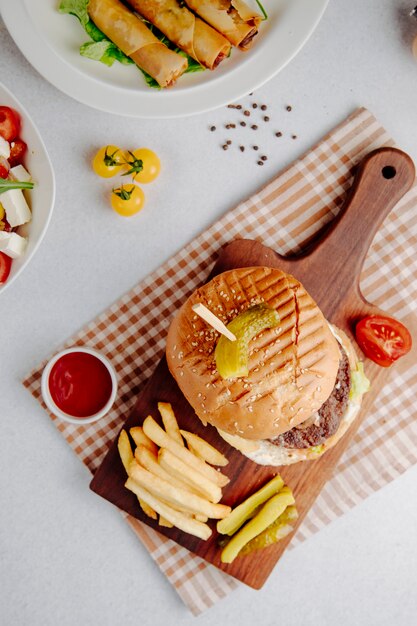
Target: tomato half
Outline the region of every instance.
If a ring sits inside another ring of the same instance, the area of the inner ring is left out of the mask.
[[[0,106],[0,134],[6,141],[10,142],[14,140],[18,135],[20,130],[20,119],[18,114],[14,110],[9,107],[5,106]]]
[[[132,184],[122,185],[118,188],[112,189],[111,200],[111,204],[114,211],[125,217],[129,217],[139,212],[143,207],[145,200],[145,196],[143,190],[136,185]]]
[[[10,273],[11,266],[12,262],[12,259],[8,256],[1,252],[0,253],[0,284],[1,284],[5,283]]]
[[[9,163],[12,168],[23,163],[24,158],[27,151],[27,144],[23,140],[19,139],[15,139],[11,144]]]
[[[383,367],[389,367],[395,361],[409,352],[412,346],[412,338],[407,328],[400,322],[394,318],[382,316],[373,315],[363,318],[356,326],[355,333],[358,344],[367,357]]]
[[[128,170],[124,175],[131,175],[134,181],[140,183],[149,183],[154,181],[160,173],[161,165],[159,158],[154,151],[147,148],[140,148],[133,151],[134,152],[129,151],[127,156],[126,163]]]

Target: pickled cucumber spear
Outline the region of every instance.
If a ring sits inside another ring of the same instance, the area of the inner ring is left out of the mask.
[[[236,557],[244,546],[258,535],[268,528],[285,510],[290,505],[294,504],[295,501],[291,491],[288,487],[284,487],[279,493],[269,499],[264,505],[256,516],[252,519],[239,531],[233,536],[221,553],[221,561],[224,563],[231,563]]]

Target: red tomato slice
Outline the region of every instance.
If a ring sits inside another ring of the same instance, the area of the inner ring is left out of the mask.
[[[412,338],[407,328],[400,322],[394,318],[374,315],[361,319],[355,328],[356,339],[360,347],[367,357],[383,367],[389,367],[395,361],[409,352],[412,346]]]
[[[12,262],[12,259],[8,256],[1,252],[0,253],[0,284],[1,284],[5,283],[10,273],[11,266]]]
[[[20,119],[18,114],[14,110],[9,107],[5,106],[0,106],[0,134],[6,141],[10,142],[14,140],[18,135],[20,130]]]
[[[27,145],[22,139],[16,139],[11,143],[10,156],[8,160],[11,167],[13,167],[22,163],[27,150]]]

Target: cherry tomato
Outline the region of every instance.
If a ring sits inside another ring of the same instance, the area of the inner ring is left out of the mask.
[[[159,159],[155,152],[146,148],[141,148],[127,153],[126,162],[128,170],[124,175],[132,175],[134,181],[141,183],[149,183],[156,179],[160,172],[161,164]]]
[[[12,259],[8,256],[1,252],[0,253],[0,284],[1,284],[5,283],[10,273],[11,266],[12,262]]]
[[[125,163],[125,154],[119,147],[112,145],[108,145],[99,149],[95,156],[94,156],[92,165],[95,173],[100,177],[109,178],[114,176],[119,173],[122,167]]]
[[[11,167],[18,165],[23,163],[24,157],[27,151],[27,145],[22,139],[16,139],[11,143],[10,156],[8,160]]]
[[[400,322],[393,318],[389,317],[374,315],[361,319],[355,328],[356,339],[360,347],[367,357],[383,367],[389,367],[395,361],[410,351],[412,344],[412,338],[407,328]]]
[[[0,134],[6,141],[10,142],[14,140],[18,135],[20,130],[20,119],[18,114],[14,110],[9,107],[5,106],[0,106]]]
[[[134,215],[142,209],[145,201],[145,196],[143,190],[136,185],[132,184],[122,185],[119,187],[112,190],[111,201],[112,208],[120,215],[127,217]]]
[[[10,168],[9,162],[3,157],[0,157],[0,178],[5,179],[8,177]]]

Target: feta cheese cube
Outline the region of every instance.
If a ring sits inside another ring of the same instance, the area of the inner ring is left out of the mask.
[[[14,259],[18,258],[23,254],[26,248],[27,243],[27,239],[21,236],[14,232],[8,232],[0,231],[0,251]]]
[[[29,172],[25,169],[23,165],[18,165],[11,168],[9,173],[9,177],[11,177],[14,181],[27,182],[31,182],[32,178]]]
[[[0,157],[2,156],[7,159],[9,159],[10,155],[10,145],[1,135],[0,137]]]
[[[31,212],[23,194],[21,189],[12,189],[1,194],[1,202],[6,212],[7,220],[12,228],[13,228],[28,222],[31,220]]]

